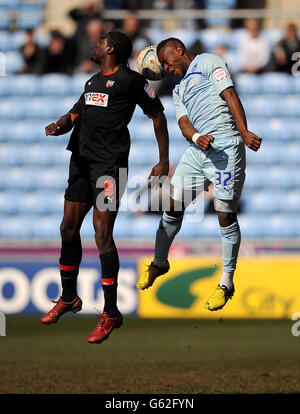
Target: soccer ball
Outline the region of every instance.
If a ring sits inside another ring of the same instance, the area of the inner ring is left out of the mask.
[[[139,53],[137,60],[137,67],[139,72],[143,75],[149,80],[159,80],[163,78],[163,69],[158,59],[156,51],[156,46],[152,45],[145,48]]]

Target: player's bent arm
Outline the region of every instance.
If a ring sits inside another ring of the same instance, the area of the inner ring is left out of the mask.
[[[229,110],[231,113],[236,123],[237,128],[242,138],[247,146],[252,150],[257,151],[260,147],[262,139],[253,133],[248,130],[247,126],[247,122],[245,112],[241,102],[233,86],[231,86],[220,93],[221,98],[225,100]]]
[[[149,177],[156,176],[160,177],[163,176],[167,176],[169,171],[169,138],[167,126],[167,121],[165,116],[163,112],[156,117],[152,118],[154,130],[159,150],[159,163],[153,168]]]
[[[77,115],[70,112],[68,112],[68,113],[59,118],[59,120],[55,123],[50,124],[45,127],[46,136],[51,135],[57,136],[60,135],[64,134],[70,131],[73,127],[75,123],[77,116]]]
[[[209,135],[200,135],[196,129],[194,127],[190,121],[187,115],[183,115],[178,121],[178,124],[184,137],[189,141],[200,147],[202,150],[206,150],[210,148],[210,143],[214,141],[214,140],[213,136]]]

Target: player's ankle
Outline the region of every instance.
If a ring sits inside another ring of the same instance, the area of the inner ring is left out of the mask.
[[[78,297],[77,292],[76,294],[70,295],[62,294],[61,298],[64,303],[71,303]]]
[[[118,315],[118,311],[119,312],[117,307],[104,307],[103,312],[107,313],[110,317],[114,318]]]
[[[234,271],[223,271],[223,273],[219,283],[220,286],[225,286],[228,290],[232,290],[234,288],[233,279],[234,275]]]
[[[163,260],[158,260],[154,258],[153,262],[151,263],[155,266],[159,268],[166,267],[167,263],[167,259]]]

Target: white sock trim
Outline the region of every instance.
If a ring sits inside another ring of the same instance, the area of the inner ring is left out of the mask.
[[[228,289],[232,289],[234,285],[233,283],[234,271],[229,271],[231,272],[225,271],[224,270],[219,283],[220,286],[225,285]]]

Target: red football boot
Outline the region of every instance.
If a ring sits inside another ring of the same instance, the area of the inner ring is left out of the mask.
[[[56,323],[60,317],[61,316],[65,313],[71,310],[74,314],[75,313],[79,312],[82,308],[82,300],[78,297],[77,297],[71,302],[63,302],[61,298],[60,297],[58,301],[52,300],[52,302],[57,304],[51,309],[51,310],[40,319],[40,322],[46,325],[53,323]]]
[[[121,327],[123,320],[122,314],[118,311],[117,317],[113,317],[109,316],[106,312],[103,312],[97,325],[95,329],[88,338],[88,342],[91,343],[100,343],[109,337],[110,334],[113,329]]]

